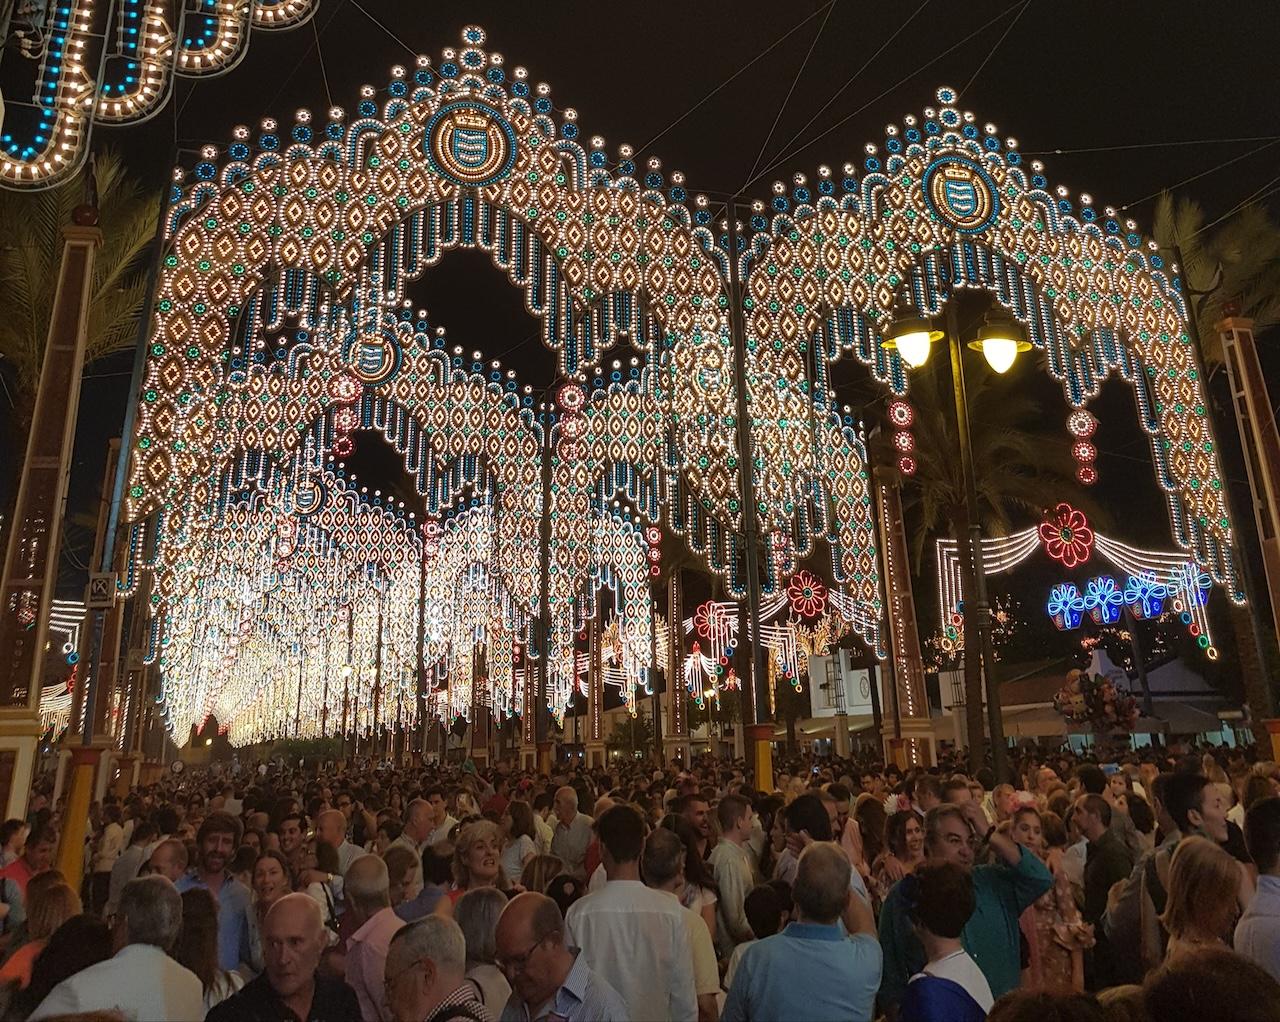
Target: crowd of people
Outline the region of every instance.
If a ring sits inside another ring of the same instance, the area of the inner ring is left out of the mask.
[[[540,775],[505,764],[233,763],[169,776],[92,807],[84,876],[64,876],[53,867],[63,806],[38,792],[29,817],[0,825],[0,1021],[78,1017],[223,1022],[600,1022],[887,1019],[891,1022],[1159,1022],[1280,1020],[1280,767],[1247,751],[1172,747],[1104,763],[1063,753],[1023,752],[1008,784],[954,761],[927,768],[805,757],[782,760],[775,776],[756,779],[742,761],[700,759],[688,764],[619,759],[600,769],[564,765]]]

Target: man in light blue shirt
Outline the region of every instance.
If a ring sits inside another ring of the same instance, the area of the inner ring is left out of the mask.
[[[220,968],[229,971],[238,969],[242,962],[248,961],[248,939],[247,918],[250,902],[250,891],[228,871],[227,867],[239,844],[241,833],[239,821],[225,812],[213,812],[203,822],[197,834],[197,867],[179,879],[175,885],[179,892],[200,888],[207,889],[218,904],[218,955]]]
[[[1247,848],[1259,871],[1256,893],[1237,924],[1234,935],[1234,948],[1237,953],[1253,961],[1280,981],[1280,798],[1270,797],[1256,803],[1247,811],[1244,830]]]
[[[527,891],[508,902],[499,919],[495,932],[496,961],[511,985],[512,993],[502,1012],[500,1022],[534,1022],[552,1018],[566,1022],[624,1022],[629,1017],[622,997],[609,983],[590,969],[579,950],[565,945],[563,919],[557,903],[543,894]]]
[[[875,922],[869,906],[850,890],[851,866],[842,849],[831,841],[810,844],[800,856],[792,895],[801,919],[788,925],[783,932],[751,944],[743,954],[723,1009],[722,1022],[744,1022],[762,1019],[802,1018],[813,1021],[868,1022],[874,1017],[875,999],[881,980],[882,953],[875,935]],[[853,920],[847,935],[840,919]]]

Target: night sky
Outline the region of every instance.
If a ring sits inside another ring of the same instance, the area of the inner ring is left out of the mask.
[[[932,104],[939,84],[963,89],[959,105],[1018,140],[1024,154],[1045,160],[1049,182],[1092,194],[1095,206],[1122,206],[1148,231],[1155,192],[1198,175],[1184,189],[1216,217],[1280,173],[1280,144],[1255,152],[1264,142],[1173,143],[1280,135],[1275,43],[1280,36],[1280,8],[1269,0],[1224,3],[1009,0],[858,2],[736,2],[597,4],[574,3],[443,5],[398,0],[324,0],[312,24],[277,35],[255,32],[245,61],[220,79],[178,81],[175,102],[145,125],[95,131],[95,145],[119,147],[137,174],[158,186],[167,177],[177,141],[185,163],[202,143],[226,144],[233,126],[272,116],[289,125],[298,106],[323,112],[331,101],[352,111],[360,84],[386,85],[390,66],[458,44],[460,28],[476,22],[489,32],[486,47],[529,69],[531,82],[548,82],[557,108],[575,107],[583,136],[603,135],[612,151],[623,141],[663,158],[664,171],[684,170],[689,191],[767,197],[772,180],[861,158],[864,142],[882,142],[884,126]],[[454,252],[420,281],[412,295],[454,342],[499,358],[534,385],[547,381],[554,365],[517,293],[480,253]],[[1110,532],[1131,542],[1170,547],[1166,505],[1153,480],[1146,437],[1137,430],[1130,390],[1114,380],[1089,407],[1103,420],[1098,434],[1100,482],[1091,497],[1110,510]],[[100,481],[104,438],[120,430],[131,356],[126,353],[87,369],[72,487],[72,509],[90,507]],[[1029,388],[1042,402],[1047,422],[1060,427],[1067,411],[1060,387],[1026,358],[1003,385]],[[1042,566],[1011,583],[1029,618],[1043,624],[1042,601],[1053,574]],[[691,114],[692,106],[815,11],[816,15]],[[933,585],[926,579],[916,593],[924,621],[935,619]],[[1233,425],[1225,441],[1228,474],[1242,486]],[[1263,349],[1274,393],[1280,396],[1280,360]],[[390,460],[362,449],[373,476],[386,471]],[[794,94],[765,141],[794,80]],[[6,57],[3,79],[10,82],[15,58]],[[1253,522],[1237,523],[1251,541]]]

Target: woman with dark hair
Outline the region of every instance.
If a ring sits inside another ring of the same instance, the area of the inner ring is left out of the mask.
[[[570,873],[563,873],[552,878],[548,883],[545,893],[559,906],[562,916],[566,915],[570,907],[586,893],[585,883]]]
[[[885,824],[885,838],[883,851],[873,864],[873,876],[883,898],[891,887],[905,876],[911,875],[924,859],[924,831],[922,819],[914,809],[907,808],[888,815]]]
[[[229,972],[220,968],[218,962],[218,906],[207,889],[192,889],[182,893],[182,926],[176,943],[171,953],[173,958],[196,975],[201,982],[204,1008],[207,1012],[244,986],[244,979],[236,972]]]
[[[888,817],[882,800],[872,795],[865,793],[857,797],[853,814],[861,836],[864,858],[867,863],[874,863],[885,847],[885,831]]]
[[[681,839],[686,851],[684,867],[685,886],[680,899],[685,907],[699,913],[706,923],[714,942],[715,937],[718,894],[715,882],[697,847],[698,835],[693,826],[684,816],[672,813],[664,817],[661,826],[673,832]]]
[[[758,843],[758,849],[755,862],[757,875],[764,877],[772,877],[778,857],[785,848],[785,839],[781,825],[781,810],[784,804],[781,796],[769,795],[758,800],[754,807],[760,822],[762,839]],[[749,838],[748,848],[757,847]]]
[[[267,912],[274,903],[291,892],[293,885],[292,875],[285,857],[278,851],[268,849],[260,856],[255,865],[253,876],[253,897],[252,911],[246,913],[248,940],[249,965],[255,973],[261,973],[264,968],[261,928]]]
[[[319,906],[326,925],[334,933],[337,929],[337,900],[332,879],[324,880],[314,878],[314,874],[322,874],[330,878],[341,875],[338,855],[335,847],[324,841],[316,840],[312,850],[305,855],[303,861],[302,878],[298,883],[299,890],[315,900]],[[313,878],[310,883],[303,883],[307,878],[309,870]]]
[[[385,855],[386,850],[401,836],[404,827],[397,817],[389,817],[377,825],[376,835],[374,839],[373,850],[376,854]]]
[[[111,957],[113,950],[111,931],[104,921],[87,914],[79,914],[71,917],[50,935],[46,945],[34,960],[29,985],[14,996],[5,1015],[5,1019],[26,1019],[57,985],[79,972]]]
[[[525,867],[537,854],[536,839],[537,835],[532,808],[526,801],[513,800],[508,803],[505,813],[501,816],[501,824],[507,844],[504,849],[501,860],[504,871],[509,878],[519,878]]]

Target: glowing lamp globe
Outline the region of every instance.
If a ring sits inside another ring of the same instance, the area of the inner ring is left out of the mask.
[[[998,374],[1003,374],[1011,367],[1018,353],[1017,342],[1010,338],[993,338],[982,341],[982,352],[989,366]]]
[[[1002,375],[1011,367],[1019,353],[1031,350],[1031,345],[1026,339],[1021,325],[1001,309],[993,309],[987,316],[975,339],[968,344],[969,349],[980,351],[993,371]]]
[[[888,349],[896,349],[904,362],[911,368],[920,368],[927,362],[932,343],[944,337],[943,331],[933,330],[931,320],[919,315],[912,307],[899,303],[882,346]]]
[[[931,348],[931,339],[928,331],[915,331],[898,336],[894,340],[898,351],[904,362],[912,368],[919,368],[927,362]]]

